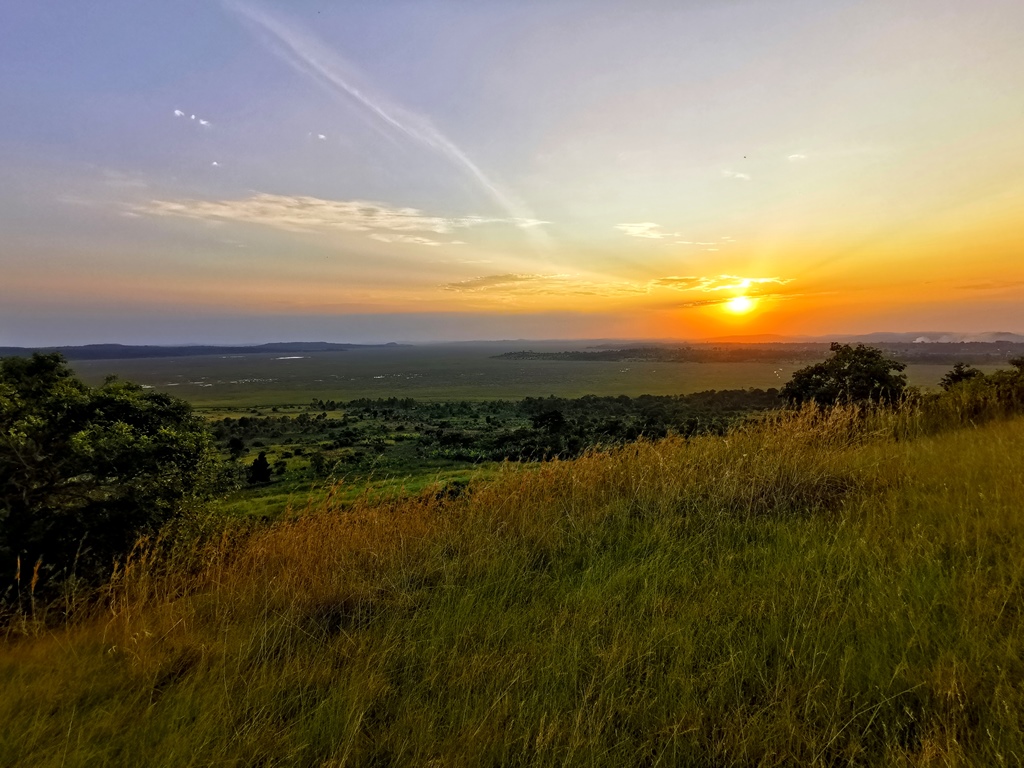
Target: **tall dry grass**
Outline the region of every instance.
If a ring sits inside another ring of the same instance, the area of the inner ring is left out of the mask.
[[[58,631],[9,640],[0,657],[0,761],[12,765],[864,765],[1009,765],[1021,762],[1023,543],[1020,524],[1024,422],[1017,420],[938,434],[911,411],[887,416],[840,408],[779,414],[720,438],[668,439],[533,467],[509,464],[492,480],[454,498],[439,494],[324,504],[269,527],[225,529],[169,548],[166,542],[143,542],[108,585],[102,613]]]

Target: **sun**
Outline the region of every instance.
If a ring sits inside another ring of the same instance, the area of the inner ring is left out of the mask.
[[[744,314],[749,312],[755,308],[757,301],[745,295],[741,295],[728,300],[725,304],[726,309],[730,312],[736,314]]]

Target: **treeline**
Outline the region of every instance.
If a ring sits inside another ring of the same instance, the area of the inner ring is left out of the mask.
[[[671,396],[548,398],[527,398],[514,405],[514,413],[527,422],[520,426],[489,424],[498,429],[476,430],[436,428],[425,432],[420,439],[420,445],[432,455],[462,461],[535,461],[573,458],[592,448],[613,446],[643,438],[658,439],[673,433],[688,437],[700,434],[722,434],[737,420],[753,412],[780,407],[778,390],[748,390],[710,391],[693,395]]]
[[[554,352],[516,351],[494,356],[495,359],[516,360],[546,360],[580,362],[707,363],[740,362],[801,362],[821,359],[828,351],[828,344],[760,344],[754,345],[700,346],[663,347],[659,346],[630,347],[618,349],[574,350]]]
[[[555,352],[517,351],[495,356],[495,359],[516,360],[544,360],[574,362],[709,363],[761,362],[766,363],[806,362],[824,359],[830,351],[830,343],[778,343],[627,347],[615,349],[573,350]],[[934,343],[886,342],[871,345],[887,357],[905,363],[952,365],[959,362],[976,365],[996,365],[1006,363],[1016,356],[1024,355],[1024,343],[1005,341],[990,342],[938,342]]]

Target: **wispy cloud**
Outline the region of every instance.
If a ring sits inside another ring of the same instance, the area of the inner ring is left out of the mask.
[[[707,279],[694,276],[667,276],[650,281],[652,286],[671,288],[677,290],[691,290],[699,287],[702,280]]]
[[[179,109],[175,109],[173,113],[176,117],[184,117],[185,113],[181,110]]]
[[[273,15],[239,0],[224,0],[226,6],[268,34],[275,44],[270,46],[272,51],[300,73],[310,78],[347,103],[354,103],[374,117],[380,127],[407,137],[438,154],[469,176],[513,219],[534,220],[534,214],[488,177],[466,153],[432,124],[426,117],[391,102],[382,96],[357,85],[356,69],[348,62],[314,38],[289,26]]]
[[[727,303],[732,300],[732,297],[724,297],[720,298],[701,299],[674,304],[673,306],[680,308],[693,308],[723,304]]]
[[[661,231],[661,226],[653,222],[639,222],[635,223],[624,223],[616,224],[614,228],[628,236],[647,239],[663,239],[671,237],[678,237],[679,233]]]
[[[541,281],[557,280],[565,277],[557,275],[522,274],[506,274],[482,276],[443,285],[442,289],[451,291],[472,293],[491,290],[497,288],[507,289]]]
[[[654,287],[669,288],[682,291],[694,290],[704,292],[730,291],[735,292],[748,292],[757,291],[759,287],[772,284],[779,285],[785,285],[793,280],[777,277],[744,277],[732,275],[698,276],[668,276],[652,280],[649,284]]]
[[[652,222],[637,222],[633,223],[624,223],[616,224],[614,228],[628,236],[645,239],[663,240],[680,237],[682,233],[676,232],[667,232],[662,230],[659,224]],[[718,240],[709,241],[673,240],[674,244],[699,247],[706,251],[717,251],[721,245],[729,245],[736,242],[732,237],[723,237]]]
[[[807,155],[799,153],[795,153],[787,156],[787,159],[791,162],[799,162],[807,159]]]
[[[293,232],[339,231],[377,233],[376,241],[425,245],[440,245],[441,241],[420,237],[399,237],[389,233],[419,233],[451,234],[458,230],[487,225],[510,226],[529,228],[540,224],[536,220],[506,219],[479,216],[447,217],[429,215],[419,209],[408,207],[397,207],[378,202],[357,200],[340,201],[304,196],[288,196],[262,193],[244,199],[212,200],[181,199],[177,200],[154,200],[130,207],[133,212],[159,216],[171,216],[210,221],[231,221],[256,224]]]
[[[704,251],[709,252],[715,252],[719,251],[721,246],[727,246],[734,245],[736,241],[731,237],[726,236],[719,239],[720,240],[704,241],[680,240],[675,241],[676,244],[699,248]]]
[[[677,308],[693,308],[729,304],[737,298],[733,296],[722,296],[713,298],[697,299],[671,305]],[[744,294],[747,298],[754,300],[769,299],[775,301],[787,300],[797,298],[803,294],[794,293],[772,292],[762,292],[764,291]]]
[[[435,247],[444,244],[444,242],[421,236],[416,236],[401,234],[389,234],[375,233],[368,236],[371,239],[386,243],[397,243],[428,246]]]
[[[441,285],[443,290],[461,293],[484,294],[509,298],[536,295],[559,295],[588,296],[610,298],[642,294],[648,292],[645,287],[623,282],[599,282],[582,279],[578,275],[562,274],[521,274],[509,273],[503,274],[481,276],[462,281]]]
[[[748,174],[740,172],[729,170],[722,170],[722,175],[727,178],[743,181],[751,181],[752,177]]]
[[[480,276],[461,281],[446,284],[440,287],[446,291],[469,294],[481,294],[504,300],[519,297],[547,295],[578,296],[592,296],[596,298],[625,299],[664,290],[695,294],[694,298],[682,304],[672,302],[671,306],[703,306],[727,302],[740,295],[756,298],[767,298],[784,295],[766,289],[787,284],[791,279],[776,277],[742,277],[730,275],[707,276],[685,275],[670,275],[653,279],[643,284],[615,280],[599,281],[571,274],[507,273]]]
[[[732,275],[721,275],[714,278],[704,278],[700,289],[705,291],[738,290],[745,290],[755,287],[768,284],[785,285],[792,281],[792,278],[770,277],[744,277]]]

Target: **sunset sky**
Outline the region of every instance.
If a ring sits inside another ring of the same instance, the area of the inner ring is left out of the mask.
[[[261,342],[285,340],[382,341],[518,338],[704,338],[756,334],[815,335],[880,331],[1024,331],[1024,3],[1019,0],[791,0],[640,2],[313,2],[57,0],[3,3],[0,16],[0,344]]]

